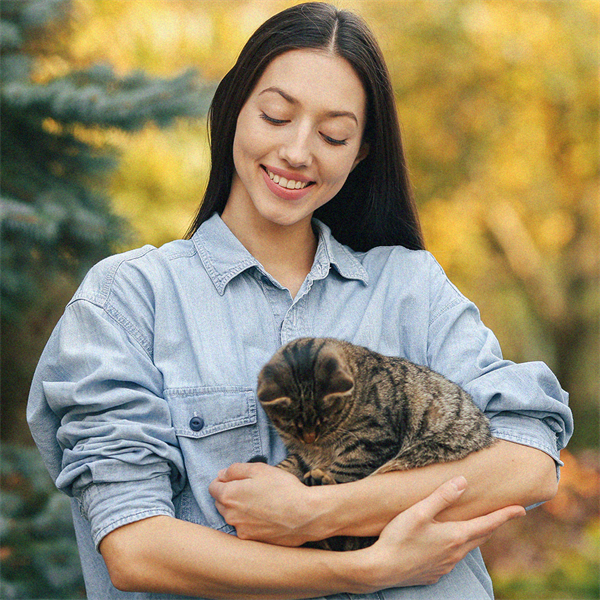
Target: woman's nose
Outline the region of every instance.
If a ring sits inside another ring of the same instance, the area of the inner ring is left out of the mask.
[[[281,145],[279,151],[279,157],[287,162],[291,166],[296,168],[301,167],[308,167],[312,164],[313,155],[311,145],[310,133],[307,128],[298,127],[295,131],[289,130],[289,136]]]

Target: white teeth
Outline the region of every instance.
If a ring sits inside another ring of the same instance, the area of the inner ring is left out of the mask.
[[[289,189],[302,189],[308,186],[308,182],[296,181],[291,179],[289,180],[284,177],[275,174],[267,170],[267,173],[270,179],[282,187]]]

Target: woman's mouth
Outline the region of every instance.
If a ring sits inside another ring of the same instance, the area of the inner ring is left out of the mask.
[[[300,190],[305,188],[314,184],[314,181],[303,181],[291,179],[288,179],[285,177],[272,172],[268,168],[263,165],[261,165],[264,171],[272,182],[278,186],[284,189],[289,190]]]

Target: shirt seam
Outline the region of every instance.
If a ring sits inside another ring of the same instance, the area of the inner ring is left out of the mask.
[[[492,424],[492,432],[493,436],[507,441],[511,441],[536,448],[546,453],[559,462],[562,462],[557,458],[558,450],[556,447],[553,448],[548,444],[536,438],[515,434],[513,431],[502,428],[494,428]]]
[[[124,257],[118,262],[117,262],[107,274],[102,285],[101,294],[105,302],[108,302],[112,289],[113,284],[119,270],[124,263],[131,262],[142,258],[151,252],[156,251],[156,247],[149,245],[139,250],[140,251],[133,256]],[[83,296],[81,299],[85,299]]]
[[[129,320],[113,307],[108,304],[108,298],[102,304],[92,299],[80,297],[73,300],[66,306],[68,307],[78,302],[85,302],[95,306],[102,311],[129,336],[134,339],[148,357],[152,360],[152,352],[150,344],[133,324]]]
[[[352,261],[353,265],[346,273],[342,272],[343,266],[339,264],[335,256],[330,261],[331,263],[336,265],[342,275],[347,278],[358,279],[364,283],[362,284],[369,285],[369,277],[367,271],[357,258],[344,246],[340,244],[339,249],[342,253]]]
[[[106,298],[103,309],[108,316],[114,321],[121,326],[122,329],[137,341],[140,346],[152,361],[153,356],[152,345],[130,320],[121,313],[110,303],[110,299],[113,292],[112,288],[118,272],[124,263],[131,262],[144,257],[151,252],[157,250],[154,246],[150,246],[142,253],[134,257],[127,258],[120,261],[114,270],[110,279],[110,285],[106,294]]]
[[[181,258],[190,258],[198,254],[197,250],[193,245],[189,250],[185,251],[181,251],[172,253],[173,254],[166,253],[165,258],[169,261],[175,260]]]
[[[451,301],[434,314],[429,322],[429,326],[432,326],[442,315],[456,306],[463,303],[467,303],[468,300],[458,297]]]
[[[151,360],[153,359],[153,354],[151,344],[135,326],[134,324],[112,306],[108,305],[104,309],[107,315],[115,322],[138,343]]]
[[[429,257],[432,267],[438,270],[447,284],[449,284],[455,295],[453,299],[451,300],[437,311],[433,313],[431,305],[431,297],[430,300],[430,311],[432,315],[429,321],[428,326],[430,327],[444,314],[456,306],[469,303],[468,299],[464,296],[448,278],[442,267],[434,256],[430,252],[426,252]],[[432,278],[430,274],[430,286],[431,284]]]
[[[359,279],[364,285],[369,285],[369,275],[365,268],[354,254],[345,246],[337,241],[330,232],[325,229],[326,225],[317,219],[313,219],[317,224],[319,232],[319,241],[322,241],[326,260],[330,266],[334,265],[339,274],[346,279]]]
[[[200,236],[196,241],[195,246],[202,263],[205,269],[212,281],[219,294],[223,295],[227,284],[236,276],[247,269],[254,266],[258,266],[256,259],[246,259],[232,266],[221,273],[214,267],[214,260],[212,255],[205,244]]]
[[[130,256],[124,257],[113,266],[107,273],[101,286],[100,292],[86,296],[83,292],[75,295],[67,305],[67,307],[79,301],[85,301],[100,308],[108,316],[114,321],[121,326],[122,330],[132,336],[138,343],[147,355],[152,359],[152,345],[135,326],[110,303],[110,297],[112,293],[112,288],[118,272],[123,264],[135,261],[145,257],[150,253],[158,249],[154,246],[148,245],[139,249],[134,256]]]
[[[276,318],[275,313],[278,308],[272,296],[272,293],[267,289],[267,285],[263,281],[257,280],[260,289],[270,308],[270,313],[272,326],[271,331],[273,334],[273,339],[275,343],[275,347],[279,346],[281,333],[280,325]],[[286,315],[289,310],[289,308],[283,311],[283,318],[281,322],[281,327],[285,321]]]

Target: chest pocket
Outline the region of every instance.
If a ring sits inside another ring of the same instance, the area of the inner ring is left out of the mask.
[[[213,387],[205,388],[166,389],[165,394],[171,410],[173,426],[177,435],[187,471],[188,483],[175,502],[179,518],[227,531],[232,531],[215,508],[214,501],[208,492],[208,486],[220,470],[235,462],[246,462],[252,457],[261,453],[261,442],[257,424],[257,405],[254,393],[251,389],[238,387]]]

